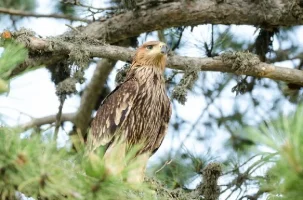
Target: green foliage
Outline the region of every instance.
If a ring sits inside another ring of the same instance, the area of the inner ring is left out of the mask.
[[[153,194],[143,185],[138,186],[123,182],[120,177],[112,176],[105,173],[104,168],[104,163],[101,157],[102,153],[91,154],[86,158],[82,152],[69,152],[65,149],[58,149],[55,141],[48,139],[43,141],[37,132],[30,137],[23,139],[12,129],[2,127],[0,130],[0,199],[15,199],[16,192],[20,192],[30,197],[42,199],[83,199],[87,200],[92,199],[122,199],[126,196],[131,196],[131,199],[153,199]],[[128,175],[127,170],[122,173]]]
[[[176,188],[186,188],[188,183],[189,184],[197,178],[199,178],[203,170],[207,165],[213,158],[207,154],[202,156],[197,154],[192,153],[186,149],[184,152],[179,152],[172,158],[163,157],[159,162],[154,164],[149,171],[153,174],[151,175],[157,178],[169,188],[175,189]]]
[[[1,128],[0,133],[0,177],[1,199],[14,199],[15,192],[18,191],[36,198],[39,197],[43,199],[46,198],[62,198],[62,195],[72,196],[73,191],[76,191],[74,177],[69,172],[72,170],[79,171],[75,165],[74,167],[65,149],[57,150],[55,142],[50,142],[47,144],[40,140],[42,139],[36,136],[25,139],[20,139],[18,134],[11,130],[5,128]]]
[[[58,1],[55,6],[56,13],[57,12],[61,13],[63,14],[72,16],[76,14],[75,9],[76,8],[72,5],[59,1]]]
[[[252,136],[253,140],[260,144],[262,147],[270,150],[276,152],[276,156],[272,157],[272,159],[267,162],[269,169],[265,180],[261,186],[265,190],[270,191],[269,199],[280,199],[295,200],[303,196],[303,190],[302,192],[303,182],[303,131],[302,121],[303,115],[303,107],[301,104],[293,115],[283,116],[282,115],[276,120],[272,121],[269,125],[265,124],[260,127],[260,130],[252,128],[249,132]],[[272,165],[268,163],[274,163]]]
[[[8,91],[9,88],[7,82],[1,79],[0,80],[0,94],[5,92]]]
[[[153,167],[152,171],[154,171],[153,175],[163,183],[169,188],[176,189],[174,188],[184,187],[188,180],[197,175],[194,171],[194,170],[191,164],[187,162],[184,162],[184,160],[176,158],[174,160],[166,162],[163,161],[154,166]]]
[[[25,49],[23,45],[15,43],[16,42],[8,42],[8,41],[4,43],[4,51],[1,55],[0,60],[0,78],[5,79],[7,79],[9,76],[11,72],[16,66],[24,61],[27,57],[27,49]]]
[[[19,10],[23,10],[30,11],[34,10],[34,9],[36,5],[36,1],[34,0],[1,0],[0,3],[0,7],[9,8],[11,8]]]
[[[4,51],[0,56],[0,94],[7,91],[8,89],[8,85],[7,81],[13,69],[19,64],[23,62],[26,58],[28,53],[27,54],[27,49],[24,48],[23,45],[10,41],[0,41],[3,43]]]
[[[216,34],[216,39],[213,49],[214,47],[214,52],[231,51],[242,51],[246,49],[250,44],[246,41],[240,40],[236,37],[234,35],[231,31],[230,28],[228,28],[223,31],[219,31],[219,29]]]

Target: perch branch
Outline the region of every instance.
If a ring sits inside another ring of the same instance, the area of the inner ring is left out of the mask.
[[[303,86],[303,71],[295,69],[275,66],[272,64],[261,62],[251,66],[240,72],[232,66],[233,63],[231,59],[229,62],[223,61],[224,60],[222,56],[211,58],[189,57],[173,55],[168,58],[167,68],[185,70],[192,67],[199,68],[203,71],[225,72],[264,78],[268,78],[279,81],[296,84],[302,86]],[[62,57],[67,57],[70,52],[75,48],[79,48],[79,44],[70,42],[63,42],[61,41],[57,42],[29,36],[26,45],[31,52],[39,51],[39,57],[33,59],[29,59],[16,68],[12,73],[12,76],[16,75],[28,69],[29,67],[46,64],[50,64],[53,60],[49,57],[53,57],[55,62]],[[110,45],[95,45],[87,43],[87,45],[83,39],[81,46],[82,50],[88,52],[91,57],[107,58],[113,60],[130,61],[135,51],[122,47]],[[40,57],[48,55],[48,59],[38,59]],[[35,65],[35,59],[37,62]]]

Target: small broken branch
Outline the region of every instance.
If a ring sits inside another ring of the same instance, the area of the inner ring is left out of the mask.
[[[43,18],[47,18],[64,19],[74,21],[79,21],[88,23],[93,21],[87,19],[76,17],[68,15],[54,14],[41,14],[33,13],[26,11],[12,9],[0,7],[0,14],[6,14],[10,15],[26,17]]]
[[[39,127],[46,124],[51,124],[56,122],[56,115],[51,115],[49,116],[48,116],[40,118],[33,118],[31,121],[20,126],[23,131],[25,131],[31,128],[35,127]],[[73,121],[75,114],[76,113],[65,113],[67,114],[62,114],[61,118],[61,122],[68,121],[74,122]]]

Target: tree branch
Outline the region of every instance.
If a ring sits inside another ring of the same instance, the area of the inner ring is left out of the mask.
[[[85,23],[91,22],[91,20],[80,18],[68,15],[52,14],[41,14],[33,13],[25,11],[12,9],[4,8],[0,7],[0,13],[5,14],[19,16],[27,17],[44,18],[49,18],[64,19],[69,20],[76,21],[87,22]]]
[[[29,129],[34,127],[38,127],[46,124],[50,124],[56,122],[56,115],[52,115],[48,116],[40,118],[35,118],[31,120],[31,121],[20,126],[23,131],[25,131]],[[75,113],[65,113],[67,114],[62,114],[61,119],[62,122],[67,121],[71,121],[71,122],[75,121],[73,119],[75,115]]]
[[[269,78],[274,80],[287,82],[303,86],[303,71],[295,69],[274,66],[274,65],[261,62],[250,66],[241,71],[233,67],[233,59],[222,56],[211,58],[189,57],[172,55],[174,56],[169,56],[167,66],[169,68],[183,70],[190,68],[199,68],[203,71],[212,71],[233,73],[239,75],[247,75],[256,77]],[[13,76],[18,74],[26,70],[30,67],[45,64],[50,64],[52,60],[50,57],[54,57],[54,62],[63,57],[68,55],[74,49],[81,48],[81,50],[87,52],[92,57],[108,58],[112,60],[131,61],[135,51],[122,47],[110,45],[95,45],[82,39],[80,44],[69,42],[49,40],[29,36],[26,45],[32,53],[39,50],[39,56],[48,56],[48,59],[42,59],[34,58],[38,61],[36,65],[34,60],[30,59],[18,66],[12,73]]]
[[[100,39],[111,44],[133,36],[139,35],[140,33],[167,28],[175,26],[191,26],[208,23],[217,24],[239,24],[275,26],[286,26],[303,24],[303,10],[295,0],[277,0],[268,5],[266,4],[267,0],[260,4],[260,3],[253,1],[231,0],[227,2],[218,3],[212,0],[205,0],[201,1],[180,1],[168,3],[164,3],[160,5],[146,9],[142,9],[134,11],[130,11],[117,15],[105,20],[94,22],[84,27],[79,27],[71,32],[63,34],[70,37],[76,36],[80,33],[90,38]],[[17,74],[22,72],[30,66],[36,66],[57,61],[64,58],[62,54],[66,56],[69,52],[62,52],[67,49],[65,47],[61,52],[57,52],[56,59],[51,60],[48,54],[47,59],[41,59],[41,56],[35,58],[29,59],[15,70],[13,74]],[[50,50],[53,47],[47,43]],[[46,47],[42,47],[42,50],[46,50]]]
[[[94,22],[84,27],[79,27],[71,32],[64,34],[69,37],[75,37],[80,33],[89,38],[93,38],[100,39],[108,43],[114,43],[133,36],[139,35],[140,33],[177,26],[192,26],[205,23],[220,24],[244,24],[274,26],[286,26],[303,24],[303,11],[295,0],[280,0],[274,1],[268,6],[265,0],[261,5],[257,2],[253,1],[231,0],[227,2],[218,3],[212,0],[206,0],[202,1],[179,1],[166,3],[146,9],[142,9],[134,11],[130,11],[117,15],[105,20]],[[52,60],[50,55],[44,55],[47,59],[41,59],[41,54],[37,57],[28,59],[15,70],[12,75],[16,75],[28,69],[29,65],[30,67],[46,64],[50,64],[66,58],[75,45],[68,43],[63,44],[57,43],[56,51],[52,50],[53,45],[49,42],[42,42],[42,44],[46,44],[47,46],[36,45],[36,51],[55,52],[56,54],[52,54]],[[202,70],[229,72],[233,72],[230,68],[222,66],[222,62],[206,59],[200,64],[203,64]],[[90,51],[92,56],[103,57],[113,59],[126,60],[123,53],[119,55],[120,51],[116,51],[117,55],[115,57],[110,51],[108,56],[99,51],[96,45],[94,50]],[[293,82],[297,82],[288,77],[280,77],[277,73],[285,72],[284,69],[277,68],[273,68],[274,74],[269,74],[262,76],[278,80]],[[174,68],[185,68],[171,62],[168,66]],[[248,71],[246,75],[259,76]],[[266,4],[266,11],[263,5]],[[57,38],[61,39],[62,35]],[[33,44],[33,41],[28,42]],[[36,39],[32,37],[31,40]]]
[[[112,44],[113,43],[146,32],[173,27],[186,26],[192,26],[209,23],[214,24],[223,24],[228,25],[232,24],[243,25],[262,25],[267,27],[276,26],[286,26],[299,25],[303,24],[303,11],[295,0],[281,0],[271,1],[271,3],[255,1],[231,0],[219,3],[213,0],[204,0],[202,1],[178,1],[169,3],[165,3],[150,8],[133,11],[129,11],[101,21],[94,22],[85,27],[80,27],[79,29],[90,37],[100,39]]]

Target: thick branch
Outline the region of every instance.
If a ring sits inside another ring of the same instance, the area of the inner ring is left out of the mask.
[[[214,0],[204,0],[202,1],[177,1],[169,3],[164,3],[160,5],[146,9],[142,9],[134,11],[129,11],[105,20],[94,22],[85,27],[78,28],[84,33],[91,37],[103,40],[111,44],[118,41],[146,32],[163,29],[171,27],[188,26],[192,26],[209,23],[214,24],[224,24],[228,25],[233,24],[241,25],[272,26],[290,26],[303,24],[303,11],[295,0],[286,0],[264,1],[261,2],[255,1],[231,0],[218,3]]]
[[[232,67],[232,62],[223,61],[221,56],[213,58],[186,57],[173,55],[175,56],[169,56],[167,66],[168,68],[184,70],[191,67],[199,68],[203,71],[210,71],[225,72],[259,77],[268,78],[275,80],[291,83],[303,86],[303,71],[295,69],[279,67],[273,66],[275,65],[260,62],[260,63],[249,67],[240,72],[235,68]],[[51,54],[55,58],[59,58],[65,55],[66,56],[74,49],[79,48],[79,44],[68,42],[57,42],[45,40],[39,38],[29,37],[27,45],[30,51],[35,51],[39,50],[41,57],[45,54]],[[130,61],[135,51],[122,47],[110,45],[93,45],[82,41],[80,48],[84,51],[89,53],[90,57],[98,57],[111,59],[113,60]],[[24,71],[29,67],[35,66],[33,60],[26,60],[30,65],[24,63],[14,70],[12,75],[15,75]],[[39,65],[43,64],[43,59],[37,59]],[[52,59],[45,59],[45,63],[49,64]]]
[[[89,20],[72,16],[67,15],[53,14],[41,14],[33,13],[25,11],[12,9],[4,8],[0,7],[0,13],[5,14],[19,16],[27,17],[44,18],[50,18],[63,19],[77,21],[87,22],[91,22],[91,20]]]
[[[296,0],[254,1],[233,0],[225,1],[218,3],[214,0],[192,1],[187,1],[175,1],[168,3],[163,3],[157,6],[150,7],[133,11],[129,11],[112,17],[108,19],[103,19],[92,23],[87,26],[79,27],[78,30],[90,37],[103,40],[111,44],[124,39],[146,32],[173,27],[186,26],[192,26],[209,23],[214,24],[224,24],[228,25],[233,24],[242,25],[271,26],[291,26],[303,24],[303,11]],[[30,13],[4,9],[1,13],[13,14],[23,16],[33,16]],[[50,16],[40,14],[36,16],[45,17],[65,18],[67,17],[55,14]],[[78,35],[78,31],[74,31],[74,35]],[[83,21],[83,19],[74,18],[76,20]]]
[[[51,115],[41,118],[35,118],[31,120],[31,121],[20,126],[23,131],[25,131],[31,128],[35,127],[39,127],[46,124],[50,124],[55,122],[56,120],[56,115]],[[73,122],[73,119],[75,115],[75,113],[65,113],[67,114],[62,114],[61,119],[62,122],[66,121],[70,121]]]
[[[115,65],[116,61],[107,59],[102,59],[102,60],[98,62],[92,78],[90,82],[87,86],[82,96],[80,106],[75,116],[74,121],[77,126],[84,136],[86,132],[86,128],[88,127],[91,117],[92,111],[95,106],[98,99],[101,93],[101,88],[103,88],[104,84],[105,83],[110,72],[111,72]]]

